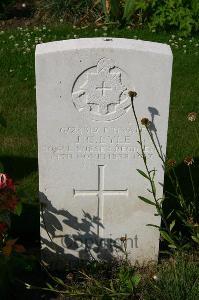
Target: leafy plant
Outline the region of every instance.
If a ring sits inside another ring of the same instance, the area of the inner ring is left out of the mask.
[[[193,32],[198,31],[199,27],[199,4],[198,0],[162,0],[164,1],[155,0],[101,0],[104,15],[105,15],[106,22],[117,21],[121,24],[126,24],[130,23],[136,25],[148,25],[151,30],[157,30],[161,29],[166,30],[175,29],[179,30],[182,36],[186,36]]]
[[[17,196],[14,184],[11,178],[9,178],[6,174],[0,173],[0,255],[9,256],[11,255],[12,251],[20,252],[24,252],[24,247],[21,245],[16,244],[17,240],[18,239],[7,239],[8,235],[7,233],[11,223],[10,218],[11,214],[15,214],[20,215],[22,210],[22,205]]]
[[[182,35],[189,35],[193,31],[198,31],[199,27],[199,4],[198,0],[169,0],[165,1],[151,0],[151,16],[149,17],[149,21],[151,29],[155,28],[164,29],[172,29],[172,28],[180,30]]]
[[[45,288],[41,288],[26,284],[27,289],[40,289],[46,291],[53,292],[60,295],[67,297],[79,297],[82,299],[126,299],[137,295],[141,279],[141,276],[135,272],[133,268],[125,262],[123,263],[119,263],[115,261],[111,264],[105,264],[101,262],[94,262],[94,265],[90,265],[90,271],[91,275],[87,275],[89,270],[85,271],[69,272],[65,277],[65,279],[62,279],[53,275],[44,267],[49,276],[49,282],[47,282]],[[82,283],[77,285],[77,282]]]
[[[6,287],[10,281],[11,277],[11,273],[13,257],[17,254],[25,252],[25,249],[23,245],[17,243],[17,239],[13,239],[9,238],[8,231],[11,224],[11,214],[21,215],[22,206],[17,196],[14,184],[11,178],[9,178],[5,173],[0,173],[0,271],[0,295],[6,291]]]
[[[143,141],[142,132],[136,113],[135,108],[134,99],[136,96],[136,92],[128,92],[131,98],[133,113],[135,118],[139,136],[139,143],[141,151],[140,155],[143,160],[145,167],[145,171],[137,169],[141,176],[142,176],[150,182],[150,189],[147,190],[152,194],[150,199],[140,196],[138,197],[147,204],[155,206],[157,213],[155,214],[161,216],[163,225],[159,226],[151,224],[146,224],[149,226],[153,226],[158,228],[163,239],[167,242],[170,249],[187,249],[199,246],[199,228],[198,207],[199,193],[196,189],[192,175],[191,167],[195,160],[190,156],[188,156],[183,160],[188,169],[190,182],[192,187],[192,195],[191,201],[185,198],[181,188],[179,180],[175,172],[174,167],[176,163],[175,160],[166,160],[166,158],[162,151],[161,147],[154,137],[151,129],[151,123],[148,118],[142,118],[141,123],[145,128],[160,159],[165,171],[167,166],[169,167],[167,173],[174,189],[174,193],[166,192],[162,198],[158,198],[156,190],[156,185],[155,181],[156,169],[149,169],[147,158],[145,152],[145,146]],[[170,210],[169,213],[163,209],[164,204],[172,197],[174,197],[176,205],[176,209]],[[188,121],[195,122],[197,118],[197,113],[193,112],[188,114]]]
[[[142,9],[146,9],[146,1],[144,0],[101,0],[104,15],[106,16],[106,21],[108,22],[113,21],[117,21],[122,24],[127,24],[135,13],[136,12]]]

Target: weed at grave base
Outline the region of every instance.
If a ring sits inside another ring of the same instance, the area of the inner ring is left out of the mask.
[[[142,133],[135,109],[135,97],[132,92],[128,92],[130,96],[134,115],[136,122],[139,135],[139,143],[141,151],[140,157],[142,157],[145,167],[145,171],[137,170],[141,175],[149,181],[151,190],[147,190],[152,194],[150,199],[140,196],[139,197],[141,200],[148,204],[156,207],[156,215],[161,216],[162,222],[161,226],[151,224],[147,224],[148,226],[152,226],[159,229],[161,237],[166,241],[169,251],[193,249],[199,247],[199,220],[198,209],[199,191],[198,187],[195,183],[192,173],[193,172],[192,168],[194,165],[194,159],[191,155],[184,158],[184,163],[187,167],[188,178],[191,188],[191,194],[188,198],[184,194],[179,180],[174,168],[177,162],[173,159],[168,160],[162,151],[161,146],[155,138],[151,126],[152,122],[147,118],[141,118],[141,124],[145,127],[159,158],[162,162],[163,168],[167,171],[167,175],[172,185],[172,193],[169,191],[165,191],[165,196],[158,198],[156,190],[156,184],[155,180],[156,170],[149,168],[147,158],[145,154],[145,148],[143,140]],[[188,121],[195,122],[197,121],[197,113],[193,112],[187,115]],[[169,205],[169,212],[165,208],[165,203],[167,204],[170,198],[174,199],[176,207]],[[198,135],[196,133],[196,139],[199,145]],[[198,169],[198,165],[194,166]]]

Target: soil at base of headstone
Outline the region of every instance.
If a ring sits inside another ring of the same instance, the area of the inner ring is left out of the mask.
[[[36,18],[14,18],[6,20],[0,20],[0,30],[11,29],[13,29],[19,27],[35,26],[44,24],[45,22],[35,17]]]

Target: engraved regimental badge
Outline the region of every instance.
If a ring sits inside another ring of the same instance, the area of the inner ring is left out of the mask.
[[[131,104],[129,96],[128,98],[127,74],[122,70],[116,66],[112,59],[106,58],[102,58],[97,64],[97,65],[86,70],[79,75],[74,84],[72,90],[72,96],[73,102],[76,108],[81,114],[85,114],[89,118],[96,121],[111,121],[117,119],[126,113]]]

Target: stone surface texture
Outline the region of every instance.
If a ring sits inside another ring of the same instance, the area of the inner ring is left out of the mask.
[[[128,257],[133,262],[137,261],[141,263],[153,260],[157,260],[159,248],[159,231],[145,224],[160,224],[160,218],[153,215],[155,211],[154,207],[143,202],[138,197],[139,195],[152,199],[150,193],[146,190],[150,187],[147,180],[138,173],[136,169],[145,170],[143,162],[139,155],[138,134],[128,94],[129,89],[137,92],[137,96],[134,101],[138,119],[146,117],[152,122],[152,130],[154,137],[162,148],[162,153],[166,152],[167,131],[169,111],[170,88],[172,69],[172,54],[169,45],[138,40],[114,38],[86,38],[55,42],[38,45],[36,51],[36,75],[37,97],[38,132],[39,188],[42,206],[41,223],[41,236],[43,255],[57,262],[63,258],[71,261],[81,259],[109,259],[123,256],[123,244],[119,238],[126,236]],[[157,195],[162,198],[164,174],[161,162],[154,150],[144,127],[142,132],[146,149],[146,155],[150,168],[156,168]]]

